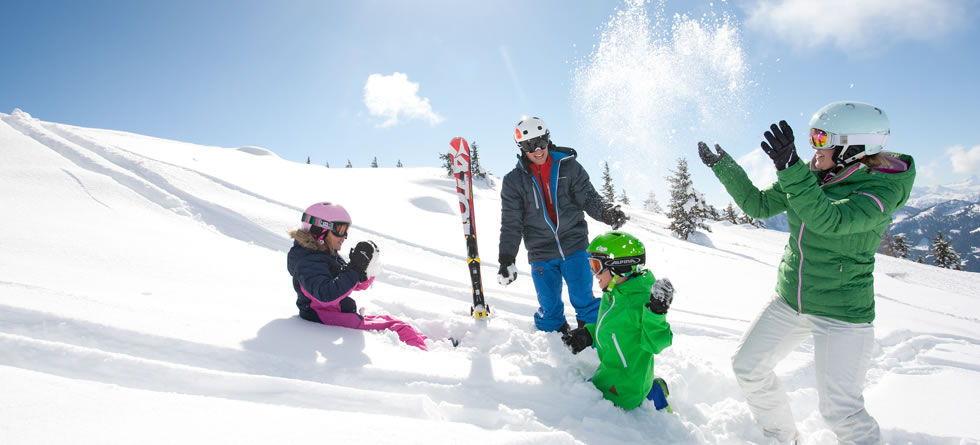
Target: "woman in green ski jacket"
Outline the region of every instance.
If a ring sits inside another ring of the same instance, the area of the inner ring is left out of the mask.
[[[822,107],[810,120],[810,144],[816,151],[809,165],[798,161],[792,128],[784,121],[772,125],[761,145],[777,169],[778,181],[760,192],[749,180],[743,169],[716,144],[717,155],[700,141],[699,156],[709,166],[741,209],[750,216],[763,219],[786,211],[790,229],[789,240],[778,268],[776,295],[745,334],[733,358],[733,369],[752,411],[766,436],[789,443],[799,438],[786,394],[772,368],[800,343],[812,335],[820,412],[842,443],[878,443],[881,435],[876,421],[865,411],[862,391],[874,341],[873,321],[875,316],[873,277],[875,254],[893,213],[907,202],[916,173],[911,156],[881,152],[890,134],[888,118],[880,108],[857,102],[835,102]]]
[[[611,231],[597,237],[588,247],[592,271],[604,292],[600,303],[597,322],[587,324],[581,328],[573,329],[563,336],[563,340],[575,354],[595,343],[600,363],[591,380],[604,397],[620,407],[628,410],[638,407],[646,399],[653,400],[657,409],[670,408],[666,401],[667,387],[663,379],[654,379],[654,355],[671,345],[673,335],[665,314],[672,300],[673,288],[668,279],[656,280],[652,272],[642,270],[645,263],[645,250],[641,241],[625,232]]]

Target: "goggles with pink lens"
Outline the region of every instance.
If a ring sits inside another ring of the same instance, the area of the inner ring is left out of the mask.
[[[889,134],[862,134],[840,135],[815,128],[810,128],[810,144],[815,149],[830,149],[836,146],[867,145],[878,145],[883,146],[888,142]]]

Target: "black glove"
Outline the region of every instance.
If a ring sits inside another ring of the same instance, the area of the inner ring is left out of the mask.
[[[606,203],[602,212],[602,221],[611,226],[613,230],[619,229],[629,218],[621,209],[619,205],[615,205],[611,203]]]
[[[377,246],[371,241],[360,241],[355,247],[350,250],[350,258],[349,267],[359,273],[359,282],[363,282],[368,279],[366,271],[374,255],[377,250]]]
[[[570,330],[568,333],[562,335],[562,342],[571,350],[573,354],[577,354],[594,343],[591,335],[585,327]]]
[[[703,142],[698,142],[698,149],[699,155],[703,163],[710,168],[712,167],[726,155],[726,152],[717,144],[715,144],[715,150],[717,151],[717,155],[711,152],[708,146]]]
[[[649,310],[656,314],[665,314],[669,308],[672,302],[674,290],[670,281],[666,278],[662,278],[655,282],[651,290],[650,302],[646,305]]]
[[[517,276],[517,272],[515,264],[515,258],[509,255],[499,254],[498,261],[500,264],[497,277],[498,283],[505,286],[508,285],[515,280]]]
[[[799,159],[795,148],[793,130],[784,120],[780,120],[778,128],[776,124],[770,125],[770,131],[765,132],[764,135],[768,143],[762,141],[761,146],[763,150],[773,161],[778,171],[780,171],[796,163]]]

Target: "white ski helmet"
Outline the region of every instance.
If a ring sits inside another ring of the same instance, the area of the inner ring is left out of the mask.
[[[847,101],[841,101],[827,104],[815,113],[809,122],[811,146],[819,149],[837,146],[843,147],[842,152],[847,152],[849,159],[844,162],[850,162],[863,157],[880,153],[886,145],[890,135],[890,127],[888,118],[884,111],[879,108],[866,103]],[[862,144],[865,148],[863,152],[857,153],[848,152],[847,147]]]
[[[515,131],[515,141],[520,148],[522,142],[530,141],[535,138],[541,137],[546,141],[550,141],[550,132],[548,129],[546,124],[540,118],[534,117],[524,117],[517,123]]]

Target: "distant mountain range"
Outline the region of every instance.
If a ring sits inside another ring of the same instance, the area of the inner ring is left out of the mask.
[[[893,236],[897,234],[903,234],[914,248],[910,253],[910,259],[914,259],[921,255],[926,256],[931,244],[931,239],[937,237],[937,233],[940,229],[964,262],[966,271],[980,272],[980,200],[972,202],[954,199],[947,201],[943,201],[924,209],[907,206],[896,213],[894,222],[889,227],[889,233]],[[927,258],[926,263],[932,263]]]
[[[926,209],[934,205],[944,202],[951,201],[980,202],[980,180],[975,176],[963,182],[945,185],[915,186],[910,195],[910,199],[905,206],[921,209]]]
[[[954,249],[965,263],[965,271],[980,272],[980,181],[975,176],[968,180],[957,184],[914,187],[907,204],[893,215],[893,222],[889,227],[889,233],[893,236],[899,234],[904,235],[913,247],[908,258],[914,261],[922,254],[928,263],[933,263],[928,255],[932,239],[936,237],[938,231],[942,230],[944,237],[949,239]],[[782,231],[788,231],[788,225],[785,213],[765,220],[766,228]]]

